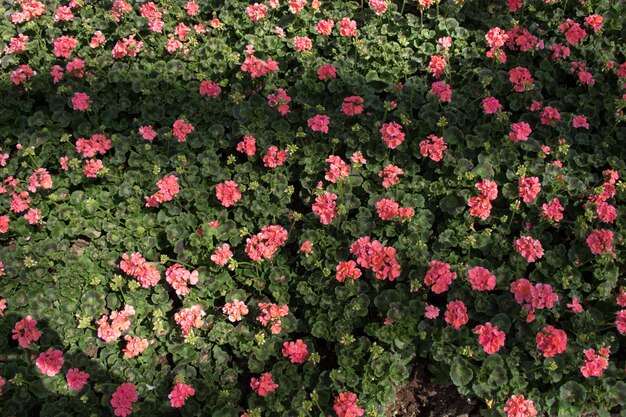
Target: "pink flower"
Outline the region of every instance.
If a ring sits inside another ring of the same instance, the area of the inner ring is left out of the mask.
[[[450,271],[450,265],[440,261],[434,260],[429,262],[430,267],[425,276],[424,283],[430,287],[434,294],[441,294],[448,291],[450,285],[457,277],[457,273]]]
[[[515,241],[513,246],[515,250],[529,262],[531,263],[543,257],[544,252],[540,241],[533,238],[529,236],[522,236]]]
[[[472,268],[468,271],[469,279],[472,289],[476,291],[489,291],[494,289],[496,284],[496,279],[495,275],[491,274],[489,270],[483,267],[478,266]]]
[[[613,223],[617,217],[617,213],[616,208],[612,205],[606,202],[601,202],[597,207],[597,211],[598,217],[602,223]]]
[[[1,216],[0,217],[0,233],[6,233],[9,229],[10,219],[8,215],[3,215]]]
[[[541,216],[549,219],[553,221],[558,223],[559,221],[563,219],[563,214],[564,208],[561,204],[558,198],[554,198],[551,202],[545,203],[542,205],[542,209]]]
[[[327,36],[330,35],[335,24],[333,20],[331,19],[326,19],[318,22],[316,26],[316,30],[318,34]]]
[[[420,147],[420,152],[423,157],[428,157],[437,163],[443,159],[443,152],[447,149],[447,145],[444,141],[442,137],[439,137],[433,134],[429,135],[427,140],[421,141],[419,145]]]
[[[363,156],[361,152],[354,152],[350,159],[354,166],[366,165],[367,161]]]
[[[186,336],[192,331],[192,328],[200,328],[204,325],[203,318],[206,314],[201,308],[200,304],[196,304],[189,308],[182,308],[179,312],[175,313],[174,318],[175,322],[180,326],[182,330],[182,334]]]
[[[383,177],[383,181],[382,184],[384,188],[388,188],[400,182],[399,176],[405,172],[397,166],[390,164],[386,165],[378,174],[379,177]]]
[[[506,41],[508,40],[508,36],[506,32],[502,29],[498,27],[494,27],[496,28],[492,28],[486,33],[485,38],[487,41],[487,45],[492,48],[500,48],[505,45]]]
[[[451,102],[452,90],[450,86],[443,81],[437,81],[432,84],[431,87],[430,93],[438,96],[440,102]]]
[[[71,54],[73,49],[77,47],[78,43],[74,37],[62,36],[54,41],[54,53],[56,57],[68,58]]]
[[[98,30],[98,31],[94,32],[94,34],[90,40],[89,45],[92,49],[98,48],[100,45],[104,44],[105,40],[105,37],[102,32]]]
[[[251,20],[255,23],[262,19],[266,17],[267,12],[268,8],[264,4],[254,3],[253,5],[249,5],[246,9],[246,13]]]
[[[324,64],[317,71],[318,77],[321,81],[331,78],[336,78],[336,68],[333,66],[329,64]]]
[[[489,96],[491,97],[487,97],[482,100],[483,109],[485,114],[494,114],[502,110],[502,106],[499,101],[499,100],[494,97]]]
[[[363,416],[364,412],[362,408],[358,407],[358,403],[357,394],[350,392],[341,392],[334,400],[333,409],[338,417],[358,417]]]
[[[519,122],[511,124],[511,131],[509,134],[509,139],[514,142],[524,141],[528,141],[528,137],[532,132],[529,124],[525,122]]]
[[[72,106],[74,110],[83,111],[88,110],[91,103],[91,99],[90,98],[87,94],[79,92],[76,92],[72,98]]]
[[[17,340],[20,346],[25,349],[30,347],[30,343],[34,341],[38,341],[41,335],[38,329],[36,328],[37,320],[34,319],[29,315],[16,322],[16,323],[12,331],[13,334],[12,339]]]
[[[545,106],[541,112],[540,117],[542,125],[551,125],[561,120],[561,116],[557,109],[550,106]]]
[[[86,383],[89,376],[86,372],[82,372],[77,368],[72,368],[68,370],[66,376],[67,386],[71,389],[75,391],[79,391],[83,388]]]
[[[160,279],[160,273],[156,267],[156,266],[149,264],[143,256],[138,252],[134,252],[129,257],[128,253],[124,253],[120,262],[119,267],[124,273],[133,277],[138,280],[143,288],[155,287]]]
[[[594,31],[594,34],[598,32],[602,29],[603,25],[603,20],[604,20],[603,16],[599,15],[590,15],[585,17],[585,26],[591,27]]]
[[[252,390],[256,392],[260,396],[264,397],[273,392],[280,386],[274,382],[272,378],[272,373],[266,372],[261,375],[259,379],[255,378],[251,378],[250,386]]]
[[[300,252],[305,254],[305,256],[307,256],[311,254],[312,252],[313,243],[309,241],[304,241],[306,242],[303,242],[300,248]]]
[[[190,385],[179,382],[177,382],[175,386],[169,394],[168,397],[170,399],[170,403],[171,407],[176,408],[180,408],[184,406],[187,398],[195,394],[195,389]]]
[[[360,238],[351,245],[350,252],[357,257],[357,263],[364,268],[369,268],[374,272],[377,279],[382,280],[388,279],[391,281],[400,276],[401,268],[396,259],[396,249],[389,246],[384,246],[377,240],[372,241],[368,235]]]
[[[86,161],[83,170],[84,175],[89,178],[95,178],[98,176],[97,175],[104,166],[101,160],[97,159],[91,159]]]
[[[5,54],[15,54],[29,50],[28,49],[28,44],[29,36],[20,33],[15,37],[10,38],[8,46],[5,46],[4,51]]]
[[[381,15],[385,13],[387,9],[387,0],[369,0],[368,3],[370,8],[375,11],[376,15]]]
[[[380,132],[383,140],[389,149],[394,149],[399,146],[403,142],[405,138],[405,134],[402,130],[402,126],[394,121],[390,123],[384,123],[381,128]]]
[[[47,351],[40,354],[36,361],[36,365],[43,374],[51,377],[59,373],[64,362],[63,354],[62,351],[49,348]]]
[[[217,199],[221,202],[222,206],[229,207],[233,205],[241,199],[242,195],[237,183],[231,180],[228,180],[218,184],[216,188],[216,195]]]
[[[483,196],[489,200],[494,200],[498,197],[498,192],[497,183],[488,179],[484,179],[480,182],[475,184],[475,187],[480,191]]]
[[[351,260],[339,263],[336,268],[336,279],[340,282],[344,282],[346,278],[351,278],[354,280],[358,279],[362,274],[361,270],[357,266],[355,262]]]
[[[586,117],[582,115],[578,115],[573,118],[572,122],[572,126],[575,128],[584,128],[588,130],[590,127],[588,122],[587,117]]]
[[[617,329],[620,334],[626,334],[626,309],[623,309],[617,312],[616,321],[615,321]]]
[[[302,340],[298,339],[295,343],[293,342],[284,342],[282,352],[283,356],[289,358],[291,363],[296,364],[300,364],[305,362],[309,357],[308,349],[306,344]]]
[[[286,160],[288,156],[288,153],[286,149],[278,150],[277,146],[271,146],[263,158],[263,162],[265,167],[271,168],[275,168],[283,165]]]
[[[313,131],[317,132],[328,133],[329,129],[328,128],[330,122],[330,118],[327,116],[318,114],[308,120],[308,125]]]
[[[211,260],[216,264],[220,266],[224,266],[232,258],[233,254],[230,248],[229,244],[224,243],[220,248],[219,246],[211,256]]]
[[[535,177],[529,177],[521,176],[518,181],[518,195],[522,198],[524,202],[529,203],[533,201],[541,190],[541,184],[539,178]]]
[[[240,152],[245,154],[250,157],[255,155],[256,151],[256,138],[250,135],[248,135],[243,137],[243,140],[238,143],[236,149]]]
[[[447,63],[444,57],[440,55],[431,55],[430,59],[429,68],[430,71],[436,79],[439,79],[444,73]]]
[[[349,176],[351,169],[351,167],[342,160],[339,156],[334,155],[330,155],[326,160],[330,165],[328,170],[325,175],[325,179],[332,183],[336,183],[340,178],[344,178]]]
[[[467,313],[467,309],[464,303],[459,300],[448,302],[446,307],[446,311],[444,315],[445,321],[456,329],[458,329],[462,326],[467,323],[469,319]]]
[[[247,56],[241,68],[242,72],[249,72],[252,78],[258,78],[262,76],[266,75],[279,70],[278,63],[270,58],[266,61],[257,58],[253,55],[249,55],[251,56]]]
[[[19,85],[24,83],[35,75],[35,73],[32,69],[28,64],[23,64],[12,72],[10,76],[11,82],[16,85]]]
[[[24,217],[28,222],[31,225],[37,224],[41,219],[41,213],[39,209],[35,208],[32,208],[28,210],[28,211],[24,216]]]
[[[525,400],[523,395],[512,395],[507,401],[504,410],[508,417],[533,417],[537,416],[537,411],[532,400]],[[521,0],[508,0],[511,1],[519,1],[521,6]]]
[[[291,101],[291,97],[287,94],[285,90],[281,88],[278,88],[275,94],[268,94],[268,105],[271,107],[277,107],[278,112],[282,116],[286,116],[290,112],[289,105]]]
[[[161,203],[170,201],[179,193],[180,189],[178,179],[175,175],[165,175],[161,180],[157,181],[158,192],[149,197],[144,197],[146,201],[146,207],[157,207]]]
[[[2,317],[4,316],[4,312],[7,308],[7,303],[6,299],[2,298],[0,298],[0,317]],[[3,266],[2,262],[0,262],[0,276],[4,275]]]
[[[432,305],[427,305],[425,308],[425,317],[428,319],[434,319],[438,317],[440,313],[440,309]]]
[[[270,303],[259,303],[258,305],[262,313],[257,317],[257,321],[258,321],[264,326],[271,324],[270,330],[272,334],[279,334],[282,330],[282,322],[281,318],[287,316],[289,313],[289,309],[287,305],[283,303],[280,307],[276,304]]]
[[[594,229],[587,238],[586,242],[589,248],[594,255],[601,255],[605,252],[612,252],[613,237],[614,237],[612,230],[602,229]]]
[[[536,338],[537,348],[542,351],[544,357],[553,357],[565,351],[567,346],[567,336],[565,332],[550,325],[546,325],[537,335]]]
[[[534,309],[552,308],[559,299],[558,295],[554,293],[550,284],[537,283],[530,288],[530,295],[531,299],[530,304],[533,310]]]
[[[477,196],[472,196],[468,201],[469,212],[471,216],[479,218],[484,221],[490,216],[492,205],[489,199],[483,195]]]
[[[138,131],[144,140],[152,141],[157,135],[157,133],[156,133],[151,125],[146,125],[148,126],[143,126],[139,127]]]
[[[194,1],[189,1],[185,4],[184,8],[188,15],[190,16],[194,16],[198,13],[199,9],[199,5]]]
[[[298,14],[304,7],[307,3],[307,0],[289,0],[289,8],[290,12],[294,14]]]
[[[474,328],[473,332],[479,336],[478,341],[479,343],[487,354],[493,354],[500,350],[504,346],[505,338],[505,333],[499,330],[497,326],[492,326],[490,322],[488,322],[483,325],[479,325]]]
[[[335,217],[337,217],[336,207],[336,203],[337,195],[329,192],[325,192],[324,194],[317,196],[315,202],[312,207],[313,212],[319,216],[320,216],[320,222],[323,224],[330,224]]]
[[[209,96],[215,99],[218,97],[221,92],[221,87],[216,83],[211,81],[207,81],[205,80],[200,83],[199,93],[205,96]]]
[[[168,268],[165,273],[166,280],[174,289],[177,295],[181,297],[189,294],[191,292],[187,285],[196,285],[198,281],[198,271],[190,271],[177,263]]]
[[[123,310],[114,310],[109,316],[103,315],[96,323],[98,325],[97,336],[108,344],[120,338],[122,332],[126,331],[130,327],[131,322],[129,317],[135,314],[134,306],[126,305]]]
[[[79,138],[76,142],[75,146],[77,151],[85,158],[90,158],[98,154],[104,155],[111,147],[111,140],[107,139],[104,135],[100,134],[94,134],[89,139]]]
[[[190,123],[186,123],[183,119],[177,119],[173,125],[173,136],[177,137],[178,143],[186,142],[186,136],[195,130],[194,126]]]
[[[113,394],[109,404],[114,408],[114,415],[120,417],[125,417],[132,414],[132,407],[134,402],[138,401],[138,396],[135,385],[131,383],[122,383]]]
[[[399,215],[399,208],[400,208],[399,204],[392,199],[382,198],[384,199],[379,200],[376,205],[377,209],[377,213],[379,217],[383,220],[391,220]]]
[[[124,339],[127,343],[125,348],[122,349],[122,352],[125,358],[130,358],[135,357],[139,355],[146,349],[147,349],[150,344],[149,340],[138,337],[134,337],[129,335],[125,335]]]
[[[294,39],[294,44],[295,50],[299,52],[308,51],[312,49],[312,42],[310,38],[306,36],[301,37],[299,36],[295,36]]]
[[[357,37],[357,25],[355,21],[350,19],[346,17],[337,22],[340,28],[340,35],[346,37]]]
[[[533,79],[530,73],[527,68],[521,67],[515,67],[509,71],[509,80],[513,85],[515,92],[523,92],[529,89],[532,89]]]
[[[564,34],[567,40],[571,45],[575,45],[582,41],[587,35],[584,29],[579,24],[575,22],[571,19],[567,19],[567,20],[558,26],[559,31]]]
[[[584,310],[577,297],[576,297],[572,299],[572,302],[567,304],[567,308],[571,310],[574,314],[578,314],[583,313]]]
[[[586,364],[580,368],[581,372],[585,378],[594,377],[598,377],[602,376],[604,370],[608,368],[608,364],[609,348],[605,348],[600,350],[600,354],[598,355],[596,354],[594,349],[587,349],[583,351],[586,358]]]
[[[260,232],[246,240],[246,253],[254,262],[261,260],[262,258],[269,259],[272,257],[277,250],[279,246],[281,246],[286,242],[288,233],[282,226],[276,225],[262,226],[261,232]]]
[[[29,178],[29,185],[28,190],[33,193],[37,191],[37,188],[50,189],[53,185],[52,178],[46,168],[39,168],[33,172],[33,173]]]
[[[245,303],[235,298],[232,302],[226,303],[222,309],[223,313],[228,315],[228,321],[234,322],[241,321],[245,315],[247,315],[249,311]]]
[[[362,97],[358,96],[352,96],[344,98],[341,110],[346,116],[354,116],[360,114],[364,111],[363,105],[364,101]]]

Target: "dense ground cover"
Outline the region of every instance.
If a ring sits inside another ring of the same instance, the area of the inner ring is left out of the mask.
[[[626,402],[626,282],[623,276],[625,169],[626,5],[612,1],[341,1],[269,0],[260,4],[240,1],[17,1],[4,1],[0,23],[0,245],[0,407],[3,415],[89,415],[336,416],[384,415],[418,357],[428,359],[433,377],[454,383],[461,394],[480,399],[484,415],[517,417],[619,412]]]

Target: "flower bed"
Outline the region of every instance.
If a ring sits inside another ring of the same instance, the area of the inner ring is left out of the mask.
[[[19,1],[3,2],[0,118],[0,407],[5,415],[75,415],[350,416],[384,416],[418,357],[427,358],[434,378],[454,383],[461,394],[480,399],[484,415],[516,417],[619,413],[626,403],[625,363],[626,283],[622,275],[626,165],[624,3],[603,1],[345,1],[269,0],[259,4],[240,1]]]

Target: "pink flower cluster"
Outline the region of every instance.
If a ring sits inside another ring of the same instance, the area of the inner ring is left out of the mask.
[[[140,283],[143,288],[148,288],[156,286],[160,279],[160,274],[157,268],[146,261],[146,260],[138,251],[130,255],[127,253],[122,254],[122,260],[119,264],[119,268],[126,274],[136,278]]]
[[[299,339],[295,342],[284,342],[283,345],[282,353],[284,357],[289,358],[290,362],[294,364],[300,364],[305,362],[309,357],[308,349],[306,344],[301,340]]]
[[[250,238],[246,239],[246,246],[245,250],[247,255],[254,261],[260,261],[262,258],[267,259],[271,259],[271,258],[277,250],[279,246],[281,246],[287,241],[287,230],[279,225],[267,225],[262,227],[261,231]]]
[[[242,196],[241,192],[238,188],[238,184],[236,182],[231,180],[228,180],[218,184],[216,188],[216,195],[217,199],[221,202],[222,206],[227,208],[233,205],[240,200]]]
[[[223,313],[228,315],[228,321],[234,322],[241,321],[245,315],[247,315],[249,311],[245,303],[235,298],[232,302],[226,303],[222,310]]]
[[[168,397],[171,407],[176,408],[180,408],[184,406],[187,399],[191,396],[195,395],[195,389],[190,385],[179,382],[177,382],[175,386],[169,394]]]
[[[556,223],[563,219],[563,214],[564,208],[561,204],[559,198],[554,198],[551,202],[545,203],[542,206],[541,216],[547,218]]]
[[[586,242],[589,248],[594,255],[601,255],[606,252],[612,253],[613,245],[613,239],[614,235],[612,231],[607,229],[594,229],[587,238]]]
[[[419,145],[420,147],[420,152],[423,157],[428,157],[437,163],[443,159],[443,152],[447,149],[447,145],[444,141],[442,137],[439,137],[433,134],[429,135],[427,140],[421,141]]]
[[[382,220],[392,220],[398,217],[402,219],[410,218],[414,216],[414,209],[411,207],[400,207],[396,200],[383,198],[376,203],[378,217],[379,216]]]
[[[138,401],[138,395],[135,384],[130,383],[122,383],[113,394],[109,404],[114,408],[114,416],[125,417],[132,413],[132,407],[134,402]]]
[[[188,285],[196,285],[198,281],[198,270],[190,271],[177,263],[168,268],[165,273],[166,280],[174,289],[177,295],[181,297],[189,294],[190,292]]]
[[[108,316],[104,315],[95,323],[98,324],[97,336],[106,343],[109,343],[116,340],[120,337],[122,332],[126,331],[130,327],[131,322],[129,317],[135,314],[134,306],[126,305],[123,310],[115,310]]]
[[[523,395],[512,395],[507,401],[504,410],[508,417],[535,417],[538,413],[536,409],[532,400],[526,400]]]
[[[291,102],[291,98],[286,92],[283,88],[277,88],[276,93],[268,95],[268,105],[271,107],[277,107],[278,112],[282,116],[286,116],[290,112],[289,103]]]
[[[451,86],[443,81],[438,81],[433,83],[432,82],[430,93],[438,96],[440,102],[451,102],[452,92]]]
[[[158,207],[161,203],[170,201],[179,193],[180,189],[178,179],[175,175],[166,175],[160,180],[156,184],[159,189],[159,191],[151,196],[145,198],[146,202],[145,207]]]
[[[448,303],[446,307],[446,311],[444,314],[445,321],[456,329],[458,329],[469,321],[469,318],[467,314],[467,308],[464,303],[460,300],[456,300]]]
[[[11,19],[12,23],[16,24],[30,21],[32,19],[37,19],[45,14],[45,6],[42,2],[34,0],[22,0],[17,2],[21,7],[21,12],[16,12],[11,14]]]
[[[329,79],[329,78],[333,78],[333,79],[337,77],[336,72],[336,68],[333,66],[329,64],[324,64],[318,69],[317,73],[319,80],[323,81]]]
[[[521,176],[518,181],[518,195],[522,198],[524,202],[529,203],[534,200],[541,189],[541,185],[540,181],[538,177],[529,177]]]
[[[52,179],[47,169],[43,168],[38,168],[40,169],[35,170],[29,178],[29,185],[28,190],[33,193],[37,191],[37,188],[50,189],[53,185]]]
[[[514,142],[527,141],[529,136],[533,132],[529,124],[525,122],[519,122],[511,124],[511,131],[509,134],[509,139]]]
[[[183,335],[188,335],[192,330],[192,328],[200,328],[204,325],[203,318],[206,314],[198,303],[191,307],[182,309],[174,315],[175,322],[181,327]]]
[[[479,344],[482,346],[484,351],[488,354],[493,354],[500,350],[504,346],[505,338],[505,333],[499,330],[497,326],[493,326],[489,321],[483,325],[479,325],[474,328],[473,332],[479,336],[478,339]]]
[[[559,31],[563,34],[570,45],[576,45],[584,39],[587,35],[586,31],[581,27],[579,23],[574,22],[573,20],[568,18],[567,20],[558,26]]]
[[[140,338],[135,336],[125,335],[124,340],[127,342],[126,346],[121,350],[125,358],[130,358],[135,357],[141,354],[151,343],[149,340]]]
[[[120,59],[126,57],[136,57],[141,51],[143,47],[143,42],[134,39],[134,35],[131,35],[121,40],[117,41],[112,50],[112,55],[114,59]]]
[[[77,140],[75,145],[77,152],[81,154],[82,157],[86,158],[90,158],[98,154],[104,155],[111,147],[111,140],[107,139],[103,134],[94,134],[88,139],[82,138],[82,137]]]
[[[12,339],[17,340],[20,346],[25,349],[30,347],[30,343],[38,341],[41,336],[41,332],[36,328],[37,320],[34,319],[29,315],[22,319],[17,322],[12,330]]]
[[[351,168],[341,157],[334,155],[329,155],[326,160],[329,164],[329,168],[325,175],[325,179],[332,183],[336,183],[338,179],[348,177],[350,174]]]
[[[468,270],[468,274],[470,283],[473,290],[478,291],[489,291],[494,289],[496,284],[496,277],[489,270],[485,268],[480,266],[476,266]]]
[[[230,248],[229,244],[224,243],[222,246],[217,248],[211,256],[211,260],[216,264],[220,266],[224,266],[232,258],[233,254]]]
[[[309,118],[307,123],[310,128],[315,132],[319,132],[327,134],[329,132],[329,128],[330,118],[326,115],[318,114],[310,118]]]
[[[473,216],[485,220],[490,216],[492,206],[491,201],[497,198],[498,193],[497,184],[493,181],[484,178],[481,182],[475,184],[475,186],[481,193],[480,195],[471,197],[468,201],[468,205],[470,208],[469,213]]]
[[[396,249],[390,246],[384,246],[377,240],[372,241],[368,235],[360,238],[351,245],[350,252],[357,257],[357,262],[361,268],[369,268],[374,272],[377,279],[382,280],[387,279],[391,281],[400,276],[401,269],[396,258]]]
[[[450,285],[457,277],[457,273],[450,271],[450,265],[440,261],[434,260],[429,262],[430,267],[425,276],[424,283],[431,288],[432,291],[436,294],[441,294],[448,291]]]
[[[238,152],[244,153],[250,157],[255,155],[256,151],[256,138],[250,135],[245,135],[242,140],[238,143],[236,148]]]
[[[509,71],[509,80],[513,85],[514,90],[517,92],[523,92],[532,89],[534,81],[528,69],[524,67],[515,67]]]
[[[50,377],[56,375],[60,372],[61,368],[64,363],[64,360],[62,351],[50,348],[46,351],[41,353],[38,357],[36,361],[36,365],[43,374]]]
[[[32,69],[28,64],[22,64],[16,69],[11,73],[10,78],[12,83],[16,85],[20,85],[24,83],[35,75],[35,73]]]
[[[315,202],[312,206],[312,211],[320,217],[320,222],[323,224],[330,224],[335,217],[337,217],[336,204],[337,195],[329,192],[325,192],[325,193],[317,196]]]
[[[215,99],[218,97],[221,92],[221,87],[216,83],[209,80],[205,80],[200,83],[199,91],[200,95],[209,96]]]
[[[364,111],[363,102],[364,104],[364,99],[359,96],[352,96],[344,98],[341,110],[346,116],[354,116],[360,114]]]
[[[341,392],[334,400],[333,409],[338,417],[358,417],[363,416],[364,412],[362,408],[358,407],[358,399],[356,394],[351,392]]]
[[[253,55],[248,55],[243,63],[241,68],[242,72],[249,72],[252,78],[258,78],[262,76],[266,75],[274,71],[278,71],[279,69],[278,63],[270,58],[266,61],[257,58]]]
[[[565,351],[567,346],[567,334],[562,330],[558,329],[551,325],[546,325],[536,336],[537,348],[542,351],[544,357],[553,357]]]
[[[251,378],[250,387],[254,391],[260,396],[264,397],[273,392],[280,386],[273,381],[272,374],[268,372],[264,372],[259,378]]]
[[[610,352],[610,348],[602,348],[597,355],[594,349],[587,349],[583,351],[586,359],[585,365],[580,368],[581,373],[585,378],[594,377],[598,377],[602,376],[604,370],[608,369],[608,360]]]
[[[75,391],[79,391],[83,388],[86,383],[88,378],[89,378],[89,374],[85,372],[81,371],[77,368],[72,368],[68,370],[66,376],[67,386],[71,389]]]
[[[383,140],[389,149],[394,149],[397,147],[403,142],[405,138],[405,134],[402,130],[402,126],[394,121],[389,123],[384,123],[381,128],[380,131]]]
[[[543,258],[544,251],[540,241],[533,238],[529,236],[522,236],[515,241],[513,246],[515,250],[529,262],[534,262],[539,259]]]
[[[379,171],[378,176],[383,178],[382,184],[384,188],[388,188],[400,182],[399,176],[405,172],[402,169],[392,164],[387,164],[383,169]]]
[[[56,57],[69,58],[72,52],[72,50],[76,48],[78,44],[75,38],[70,36],[61,36],[54,41],[54,53]]]
[[[262,313],[257,317],[257,321],[259,321],[264,327],[271,323],[270,330],[272,334],[279,334],[282,330],[282,322],[281,318],[287,316],[289,313],[289,309],[287,305],[283,303],[280,307],[276,304],[270,303],[259,303],[258,305]]]
[[[195,129],[191,123],[187,123],[182,119],[177,119],[173,125],[173,130],[172,134],[176,137],[179,143],[186,142],[186,138],[188,134],[192,133]]]
[[[336,270],[336,279],[340,282],[344,282],[346,278],[351,278],[354,280],[358,279],[362,274],[361,270],[357,266],[353,260],[348,260],[350,261],[341,262],[337,265]]]
[[[285,149],[280,150],[275,146],[269,147],[267,152],[263,158],[263,162],[265,167],[271,168],[275,168],[283,165],[286,160],[288,156],[288,151]]]
[[[430,55],[429,70],[433,74],[434,78],[439,79],[444,73],[447,63],[444,57],[440,55]]]

